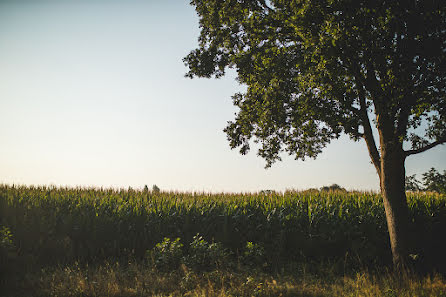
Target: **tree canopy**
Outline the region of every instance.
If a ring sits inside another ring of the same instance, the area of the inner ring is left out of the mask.
[[[405,191],[405,161],[408,156],[423,152],[446,141],[446,0],[211,0],[191,0],[198,14],[201,31],[198,47],[183,60],[189,68],[188,77],[221,77],[229,66],[236,69],[238,82],[247,86],[246,92],[233,95],[233,103],[240,109],[234,120],[228,123],[225,131],[232,148],[239,147],[242,155],[249,151],[251,140],[261,143],[258,154],[266,160],[267,167],[280,158],[283,150],[298,159],[317,156],[329,142],[344,133],[354,140],[364,139],[372,162],[379,176],[394,263],[397,270],[405,269],[410,250],[408,209]],[[373,125],[377,132],[378,146],[375,139]]]
[[[355,140],[363,138],[366,142],[372,162],[380,175],[380,152],[373,135],[372,124],[380,131],[380,146],[384,138],[387,143],[406,141],[411,146],[404,151],[405,156],[422,152],[446,141],[446,0],[379,0],[373,1],[337,0],[191,0],[198,14],[201,30],[198,47],[183,60],[189,68],[188,77],[221,77],[228,67],[236,69],[238,82],[247,86],[247,92],[233,95],[233,103],[240,109],[235,119],[227,124],[225,131],[232,148],[239,147],[242,155],[249,151],[251,139],[260,143],[259,155],[267,161],[267,167],[280,158],[280,153],[285,151],[297,158],[316,157],[329,142],[345,133]]]

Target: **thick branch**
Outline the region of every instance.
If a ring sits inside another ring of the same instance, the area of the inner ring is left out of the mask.
[[[366,143],[370,157],[375,168],[379,176],[381,175],[381,164],[380,155],[378,150],[373,136],[373,132],[371,127],[367,109],[365,91],[363,81],[363,77],[360,72],[358,67],[354,67],[356,85],[358,93],[360,105],[359,113],[361,120],[363,126],[364,132],[362,136]]]
[[[406,157],[411,155],[421,153],[430,149],[436,146],[441,144],[446,143],[446,137],[444,137],[432,143],[420,148],[412,150],[406,151],[405,150],[405,155]]]
[[[360,113],[362,121],[364,132],[363,137],[366,143],[369,153],[369,154],[379,176],[381,172],[380,157],[380,156],[378,151],[376,145],[370,123],[365,102],[365,97],[361,96],[360,97],[360,102],[361,108]]]

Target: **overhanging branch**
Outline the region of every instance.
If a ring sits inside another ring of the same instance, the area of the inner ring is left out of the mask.
[[[405,155],[406,157],[411,155],[421,153],[430,149],[438,145],[442,144],[446,142],[446,137],[443,137],[443,138],[436,141],[432,143],[417,149],[405,151]]]

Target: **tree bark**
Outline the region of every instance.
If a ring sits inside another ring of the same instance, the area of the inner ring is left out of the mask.
[[[407,261],[409,253],[408,239],[409,233],[408,234],[409,221],[407,200],[405,190],[405,154],[398,140],[392,141],[387,141],[380,132],[381,152],[381,165],[380,184],[386,215],[392,253],[394,266],[397,271],[404,271],[407,267]]]

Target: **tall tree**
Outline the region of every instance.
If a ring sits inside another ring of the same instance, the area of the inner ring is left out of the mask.
[[[280,158],[280,152],[286,152],[298,159],[315,158],[329,142],[344,133],[356,141],[363,139],[379,178],[386,214],[394,264],[398,268],[403,267],[409,253],[408,210],[405,189],[405,159],[446,142],[446,0],[197,0],[191,0],[198,14],[201,31],[198,47],[183,59],[189,70],[187,77],[222,77],[228,67],[236,69],[239,82],[247,86],[247,92],[233,95],[233,103],[240,109],[234,120],[225,129],[231,148],[239,147],[242,154],[249,152],[251,138],[262,145],[257,153],[266,160],[267,167]]]

